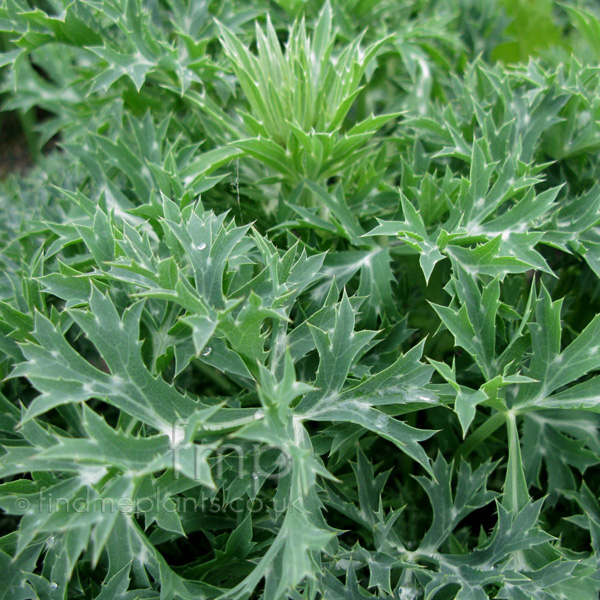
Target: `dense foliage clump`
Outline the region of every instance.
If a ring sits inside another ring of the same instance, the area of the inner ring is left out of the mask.
[[[600,17],[593,2],[453,0],[253,0],[226,2],[196,0],[0,0],[1,153],[26,156],[0,184],[0,599],[322,599],[597,600],[600,585]]]

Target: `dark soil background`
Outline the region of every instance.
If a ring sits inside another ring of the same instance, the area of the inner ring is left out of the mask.
[[[29,150],[26,137],[21,128],[17,115],[13,113],[6,113],[0,117],[0,179],[4,179],[11,173],[24,173],[33,163]]]

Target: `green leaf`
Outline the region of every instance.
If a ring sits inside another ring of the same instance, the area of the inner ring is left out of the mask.
[[[34,333],[38,344],[29,343],[22,346],[27,362],[22,363],[13,370],[12,376],[27,376],[41,393],[29,406],[25,416],[25,421],[63,404],[81,402],[94,398],[102,398],[132,416],[162,432],[170,431],[173,423],[179,419],[189,417],[197,404],[189,397],[183,396],[173,387],[160,378],[153,377],[143,363],[140,352],[139,327],[143,303],[132,305],[121,317],[117,312],[110,298],[101,294],[96,288],[92,288],[89,311],[71,310],[71,315],[100,353],[111,373],[106,373],[93,366],[74,350],[53,323],[38,313]],[[56,380],[56,372],[61,372],[60,379]]]

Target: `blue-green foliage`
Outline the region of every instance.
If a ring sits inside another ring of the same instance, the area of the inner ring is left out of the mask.
[[[0,183],[0,599],[321,600],[330,599],[597,600],[600,587],[600,379],[600,17],[592,2],[449,0],[298,0],[214,2],[207,0],[0,0],[2,124],[19,118],[36,164]]]

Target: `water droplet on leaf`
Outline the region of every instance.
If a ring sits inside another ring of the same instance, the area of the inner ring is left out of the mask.
[[[388,421],[388,417],[384,414],[380,414],[375,420],[375,424],[376,428],[381,429],[382,429],[387,425]]]
[[[207,244],[205,243],[201,243],[196,246],[196,249],[200,251],[205,249],[207,246]]]
[[[207,346],[208,347],[205,347],[201,354],[203,355],[201,356],[205,356],[205,357],[210,355],[212,351],[212,348]]]
[[[263,410],[259,409],[254,413],[253,418],[256,420],[260,420],[264,418],[264,414]]]

